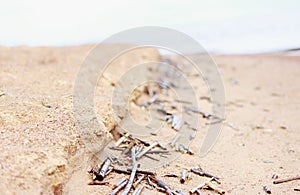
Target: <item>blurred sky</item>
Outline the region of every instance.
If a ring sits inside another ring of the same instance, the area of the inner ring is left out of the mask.
[[[60,0],[43,1],[39,0],[5,0],[0,0],[0,45],[14,46],[19,45],[44,46],[53,45],[73,45],[98,42],[113,34],[129,28],[141,26],[162,26],[176,29],[191,36],[202,44],[209,51],[228,53],[252,53],[273,51],[300,47],[300,0],[275,1],[265,0],[258,1],[248,0],[241,1],[237,0],[228,1],[175,0],[163,1],[159,0],[143,1],[139,0],[127,1],[109,0],[105,1],[95,0],[64,1]]]

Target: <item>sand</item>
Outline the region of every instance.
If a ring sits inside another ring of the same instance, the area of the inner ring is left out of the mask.
[[[112,183],[108,186],[87,186],[89,179],[87,171],[93,164],[98,163],[87,150],[80,132],[76,129],[72,106],[72,99],[74,83],[81,64],[94,46],[89,44],[84,46],[64,47],[0,47],[0,170],[0,189],[2,194],[63,194],[108,194],[113,183],[122,176],[113,174],[106,179]],[[272,175],[277,175],[281,178],[299,175],[300,165],[300,137],[299,133],[300,125],[300,83],[300,57],[279,53],[277,54],[245,55],[211,55],[220,69],[226,93],[226,121],[235,127],[224,126],[217,142],[212,150],[204,157],[183,155],[171,163],[169,167],[157,169],[159,176],[168,173],[180,174],[182,169],[200,165],[204,170],[219,176],[222,182],[221,187],[229,194],[264,194],[262,186],[267,185],[274,194],[294,194],[293,189],[300,186],[299,180],[277,185],[272,184]],[[98,108],[97,113],[103,124],[100,135],[96,137],[100,143],[111,138],[110,131],[116,124],[108,110],[109,106],[108,100],[116,78],[110,75],[104,82],[106,89],[95,96],[100,100],[95,104]],[[147,50],[126,55],[115,65],[124,64],[115,71],[120,74],[133,63],[141,63],[148,60],[157,60],[161,57],[156,50]],[[169,184],[172,189],[180,189],[186,192],[201,182],[205,181],[205,178],[194,176],[192,180],[183,185],[175,178],[163,178],[165,182]],[[194,150],[198,149],[208,127],[201,120],[200,130],[191,146]],[[210,96],[206,90],[201,88],[203,84],[201,82],[199,102],[208,112],[210,103],[204,97]],[[203,191],[204,194],[215,194],[210,191]],[[147,191],[147,194],[155,194],[155,191]],[[197,86],[196,80],[193,84]]]

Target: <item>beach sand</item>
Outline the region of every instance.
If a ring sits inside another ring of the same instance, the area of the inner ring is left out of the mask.
[[[72,104],[74,82],[80,67],[85,58],[94,47],[92,44],[83,46],[61,47],[0,47],[0,190],[2,194],[109,194],[112,186],[122,176],[114,174],[108,176],[109,186],[88,186],[89,178],[87,172],[98,160],[91,158],[90,152],[86,149],[80,133],[76,128]],[[294,194],[293,188],[300,188],[300,181],[295,181],[276,185],[272,184],[272,176],[276,175],[281,178],[299,175],[300,163],[300,57],[280,53],[276,54],[244,55],[212,55],[213,59],[219,67],[226,93],[226,121],[234,126],[224,126],[217,142],[211,151],[205,157],[183,155],[171,163],[169,167],[157,169],[159,176],[169,173],[175,173],[179,175],[184,168],[189,168],[199,165],[206,171],[219,176],[222,183],[220,186],[229,194],[265,194],[262,188],[265,184],[272,190],[272,194]],[[119,66],[110,73],[104,82],[105,89],[95,95],[99,100],[97,113],[103,122],[103,128],[97,138],[99,142],[106,141],[111,137],[109,133],[117,123],[107,111],[110,107],[108,102],[114,85],[114,78],[112,73],[121,74],[131,64],[142,63],[148,61],[156,61],[160,59],[159,53],[152,49],[130,53],[114,64]],[[181,185],[178,178],[163,178],[165,182],[169,184],[172,189],[180,189],[187,193],[190,189],[207,179],[195,175],[192,180]],[[197,151],[207,128],[202,120],[199,132],[191,147]],[[206,109],[210,104],[206,98],[198,98]],[[208,97],[209,93],[203,90],[202,97]],[[203,194],[215,194],[211,191],[203,190]],[[147,194],[155,194],[159,192],[147,190]]]

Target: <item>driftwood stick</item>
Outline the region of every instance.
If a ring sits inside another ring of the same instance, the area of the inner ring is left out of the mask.
[[[149,175],[155,175],[155,173],[150,171],[140,170],[136,170],[136,173],[140,174]],[[127,169],[127,171],[132,171],[132,169]]]
[[[132,166],[133,166],[130,177],[124,190],[122,194],[122,195],[126,195],[129,194],[130,191],[132,187],[133,183],[133,181],[136,175],[137,167],[136,159],[135,150],[136,150],[134,146],[131,150],[132,156]]]
[[[105,176],[105,177],[109,175],[113,170],[113,168],[111,167],[106,171]]]
[[[109,184],[109,182],[97,181],[93,181],[87,184],[90,185],[105,185]]]
[[[127,184],[127,180],[126,180],[118,186],[112,191],[110,195],[114,195],[118,194],[119,191],[123,189],[126,185]]]
[[[185,195],[185,193],[180,190],[175,190],[175,194],[178,195]]]
[[[97,179],[102,180],[103,180],[106,175],[106,173],[108,170],[111,163],[110,159],[108,157],[104,162],[99,172],[99,173],[96,174],[97,178]]]
[[[177,133],[175,137],[173,139],[169,144],[170,144],[170,146],[174,147],[175,145],[175,144],[181,135],[178,133]]]
[[[163,154],[161,153],[167,154],[170,152],[166,150],[150,150],[152,151],[148,151],[147,154]]]
[[[113,168],[113,171],[120,174],[125,174],[129,175],[132,173],[129,171],[116,168]]]
[[[300,180],[300,176],[297,176],[293,177],[287,178],[275,180],[274,179],[273,184],[278,184],[286,182],[288,182],[296,180]]]
[[[173,195],[173,193],[171,189],[170,189],[168,185],[163,182],[159,180],[155,177],[151,176],[148,177],[155,182],[158,186],[164,188],[166,193],[166,194],[171,195]]]
[[[182,182],[182,184],[186,181],[187,177],[187,170],[183,170],[182,173],[180,181],[181,184]]]
[[[128,180],[124,177],[125,178],[123,178],[117,182],[117,183],[113,185],[113,189],[117,188],[119,186],[126,181]]]
[[[144,154],[144,156],[150,159],[155,161],[159,161],[159,159],[153,157],[147,154]]]
[[[263,190],[268,194],[271,194],[271,189],[266,186],[263,186]]]
[[[205,185],[212,189],[216,192],[220,194],[225,194],[225,191],[222,189],[213,184],[209,181],[210,182],[205,182]]]
[[[203,119],[204,118],[209,119],[213,118],[216,119],[220,119],[224,120],[218,116],[214,115],[211,114],[200,110],[196,108],[190,107],[188,107],[184,106],[184,110],[186,111],[190,111],[201,115]]]
[[[149,177],[148,175],[147,178],[147,182],[151,188],[151,189],[155,188],[155,185],[154,184]]]
[[[197,192],[199,188],[200,189],[204,187],[205,185],[205,183],[202,183],[200,184],[191,190],[190,189],[190,194],[192,194],[196,192],[196,190]]]
[[[134,188],[136,188],[139,184],[145,177],[145,175],[142,175],[142,177],[141,175],[133,185]]]
[[[136,159],[139,159],[149,151],[153,148],[157,146],[159,143],[157,142],[152,143],[150,146],[147,147],[136,156]]]
[[[192,168],[191,171],[192,172],[201,176],[203,176],[207,177],[212,178],[212,177],[218,180],[220,178],[209,173],[207,173],[203,171],[198,169]]]
[[[146,185],[143,185],[141,186],[134,191],[133,194],[134,195],[140,195],[143,190],[145,186]]]
[[[194,193],[205,186],[206,186],[206,182],[203,182],[205,183],[202,183],[197,186],[191,190],[190,189],[190,194],[193,194]],[[212,178],[210,178],[207,182],[209,182],[213,180],[214,180],[213,176]]]
[[[118,146],[127,139],[130,134],[128,133],[127,133],[119,139],[115,144],[116,148]]]

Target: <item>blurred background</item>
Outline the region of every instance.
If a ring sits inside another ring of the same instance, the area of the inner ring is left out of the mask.
[[[0,45],[11,46],[27,45],[32,46],[60,46],[86,44],[100,42],[107,37],[123,30],[140,26],[159,26],[168,27],[186,33],[195,39],[211,52],[231,54],[252,53],[270,52],[300,48],[300,1],[296,0],[280,1],[263,0],[256,2],[251,0],[241,1],[237,0],[225,1],[209,1],[191,0],[181,1],[177,0],[163,1],[156,0],[148,1],[133,0],[128,2],[115,0],[105,1],[94,0],[68,1],[53,0],[49,1],[30,0],[24,1],[12,0],[8,1],[1,1],[0,12]]]

